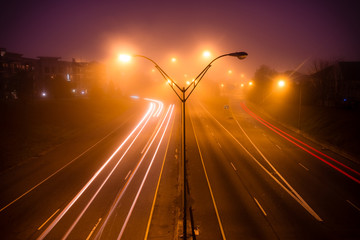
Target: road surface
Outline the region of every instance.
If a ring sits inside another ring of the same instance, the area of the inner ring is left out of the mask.
[[[142,239],[147,234],[151,220],[151,216],[158,183],[169,140],[174,119],[174,105],[165,105],[159,101],[145,98],[142,105],[147,106],[133,109],[116,125],[105,127],[106,131],[95,131],[87,136],[81,136],[71,142],[59,146],[41,158],[21,166],[16,167],[1,174],[0,201],[1,206],[0,215],[1,239]]]
[[[266,121],[254,113],[241,100],[233,100],[228,108],[206,106],[194,100],[189,108],[187,144],[189,183],[194,219],[200,233],[196,239],[360,239],[360,182],[359,165],[308,140],[295,133],[285,129],[277,124]]]
[[[192,207],[195,226],[199,232],[198,239],[360,239],[360,175],[359,165],[283,127],[277,123],[262,118],[240,100],[232,100],[228,107],[204,105],[195,98],[187,103],[186,136],[187,167],[189,188],[188,206]],[[178,239],[182,232],[181,213],[181,186],[180,119],[178,106],[176,118],[174,105],[161,103],[147,98],[139,109],[133,109],[116,125],[105,126],[62,145],[38,159],[0,174],[0,222],[2,239]]]

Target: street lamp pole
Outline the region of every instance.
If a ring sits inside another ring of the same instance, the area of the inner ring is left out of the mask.
[[[131,55],[134,57],[141,57],[146,59],[152,62],[155,66],[155,67],[161,74],[168,83],[175,93],[180,100],[182,105],[182,111],[181,115],[182,123],[182,151],[183,173],[183,233],[183,238],[187,240],[187,191],[188,193],[187,184],[187,179],[186,156],[186,144],[185,125],[186,127],[185,120],[185,105],[187,100],[190,96],[206,73],[211,67],[213,62],[222,57],[229,56],[236,57],[241,60],[246,58],[249,55],[245,52],[233,52],[235,53],[224,54],[217,57],[210,62],[197,76],[191,83],[188,87],[180,87],[155,61],[145,56],[141,55]],[[193,231],[192,234],[194,239],[196,238]],[[191,91],[186,95],[186,92],[189,90]]]

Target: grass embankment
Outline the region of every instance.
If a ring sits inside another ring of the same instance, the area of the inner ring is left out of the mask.
[[[38,156],[69,139],[88,130],[100,125],[105,124],[119,117],[128,107],[127,100],[121,99],[104,99],[100,100],[80,99],[70,99],[68,100],[56,100],[36,101],[29,103],[11,102],[1,105],[0,124],[0,171],[4,170],[18,164],[27,159]]]
[[[301,106],[300,125],[301,133],[322,143],[336,148],[342,152],[350,155],[359,161],[360,157],[360,139],[359,135],[360,131],[360,112],[357,110],[353,110],[337,108],[314,106]],[[299,106],[279,104],[260,106],[250,104],[255,108],[296,131],[299,129]]]

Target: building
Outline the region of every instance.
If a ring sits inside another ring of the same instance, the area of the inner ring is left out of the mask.
[[[22,57],[22,54],[7,52],[5,48],[0,48],[0,100],[15,100],[19,98],[19,94],[25,97],[31,97],[34,91],[35,72],[37,61],[34,59],[26,58]]]
[[[105,82],[103,80],[106,71],[103,65],[95,62],[78,62],[74,59],[71,61],[62,61],[60,57],[51,57],[41,56],[34,59],[26,58],[21,54],[9,52],[4,48],[0,48],[0,101],[5,101],[30,98],[49,97],[59,97],[82,96],[86,95],[91,88],[99,81]]]
[[[346,62],[342,61],[326,67],[317,72],[312,75],[315,87],[318,89],[319,99],[321,105],[332,106],[336,106],[341,105],[349,107],[358,107],[360,100],[360,62]]]

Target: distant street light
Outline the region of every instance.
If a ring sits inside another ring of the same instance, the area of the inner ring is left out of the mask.
[[[285,81],[283,80],[279,80],[278,82],[278,86],[281,87],[281,88],[285,86]]]
[[[208,58],[212,55],[211,54],[209,51],[204,51],[203,53],[203,57]]]
[[[245,59],[249,55],[245,52],[234,52],[232,53],[224,54],[217,57],[212,60],[197,76],[187,87],[180,87],[155,61],[145,56],[141,55],[120,55],[119,60],[126,62],[130,61],[132,57],[141,57],[146,59],[152,62],[155,66],[155,67],[161,74],[168,83],[182,103],[182,150],[183,172],[183,203],[184,207],[183,212],[183,238],[186,239],[187,237],[187,216],[187,184],[186,161],[186,152],[185,147],[186,143],[185,132],[185,104],[187,100],[200,82],[201,80],[212,65],[213,62],[220,58],[228,56],[236,57],[241,60]],[[210,53],[206,50],[203,54],[204,57],[209,57]],[[194,227],[192,221],[192,234],[194,240],[195,238]],[[191,206],[189,206],[190,215],[192,212]],[[186,93],[188,90],[190,91],[186,96]]]
[[[276,84],[279,89],[284,88],[286,85],[286,81],[283,79],[278,80],[276,83],[278,84]],[[272,93],[273,95],[275,91],[276,93],[276,89],[277,88],[273,89],[272,90],[267,96],[263,96],[262,103],[265,103],[265,99],[266,101],[271,95],[272,97]]]

